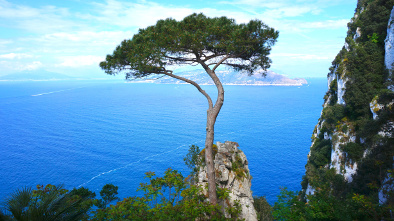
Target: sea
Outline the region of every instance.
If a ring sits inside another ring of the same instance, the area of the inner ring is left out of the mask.
[[[191,144],[204,148],[205,136],[207,101],[192,85],[177,84],[129,83],[122,80],[74,80],[70,81],[4,81],[0,83],[0,201],[19,188],[50,184],[62,184],[67,189],[85,187],[98,193],[105,184],[111,183],[119,187],[118,192],[120,198],[144,194],[137,190],[140,184],[147,181],[144,177],[146,172],[151,171],[161,177],[166,169],[170,168],[180,171],[186,177],[190,172],[183,160]],[[327,89],[326,79],[308,79],[308,84],[301,86],[265,86],[225,85],[225,100],[215,126],[215,142],[233,141],[238,143],[247,157],[252,178],[252,190],[254,196],[265,196],[270,204],[276,202],[281,186],[296,191],[301,189],[300,183],[305,170],[313,130],[322,110],[323,97]],[[202,87],[215,99],[217,92],[214,86],[206,85]]]

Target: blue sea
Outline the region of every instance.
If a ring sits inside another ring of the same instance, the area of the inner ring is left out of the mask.
[[[206,99],[191,85],[134,83],[126,83],[122,80],[86,81],[0,82],[0,201],[17,188],[28,186],[34,187],[38,184],[63,184],[68,189],[84,186],[98,193],[105,184],[110,183],[119,186],[119,198],[140,194],[136,192],[140,182],[144,182],[144,172],[153,171],[160,176],[168,168],[179,170],[186,176],[190,173],[182,161],[191,144],[204,147],[207,103]],[[326,79],[308,79],[309,85],[300,86],[245,86],[225,85],[225,102],[215,125],[215,142],[233,141],[238,142],[248,159],[251,172],[253,193],[257,196],[266,196],[271,204],[275,202],[281,187],[287,187],[291,190],[301,190],[300,182],[304,173],[313,130],[322,110],[323,96],[327,89]],[[214,86],[203,86],[214,98],[217,92]]]

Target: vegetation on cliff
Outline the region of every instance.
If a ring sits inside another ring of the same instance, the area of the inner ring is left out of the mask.
[[[312,144],[302,183],[303,190],[299,193],[283,190],[274,208],[274,217],[279,220],[313,220],[317,219],[334,220],[381,220],[394,219],[390,212],[394,205],[393,176],[392,176],[394,149],[393,125],[394,119],[393,107],[394,93],[386,88],[393,83],[385,64],[385,41],[387,33],[387,26],[394,4],[394,0],[359,0],[355,15],[348,25],[349,29],[345,45],[333,61],[328,75],[329,83],[329,89],[325,95],[322,115],[312,137]],[[374,118],[370,109],[379,116]],[[375,100],[375,107],[370,106]]]

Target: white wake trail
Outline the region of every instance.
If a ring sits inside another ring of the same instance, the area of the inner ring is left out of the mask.
[[[77,88],[73,88],[61,90],[49,92],[37,94],[31,95],[32,96],[40,96],[49,94],[61,92],[66,91],[77,89],[81,88],[83,87],[79,87]]]
[[[116,171],[122,169],[126,168],[132,165],[148,159],[157,156],[172,152],[186,146],[186,144],[184,145],[182,145],[174,149],[172,149],[168,151],[152,155],[146,157],[137,161],[133,162],[130,163],[124,166],[117,168],[104,172],[101,173],[95,176],[86,182],[78,186],[78,188],[79,188],[89,183],[95,179],[103,175],[111,173]],[[234,134],[235,132],[233,131],[226,134],[227,135]],[[200,140],[194,143],[200,143],[206,140],[204,139],[205,140]]]
[[[162,155],[168,153],[172,152],[186,146],[187,145],[182,145],[174,149],[168,150],[170,151],[162,152],[157,154],[151,155],[137,161],[132,162],[124,166],[117,168],[104,172],[101,173],[95,176],[86,182],[78,186],[78,188],[79,188],[89,183],[95,179],[103,175],[111,173],[116,171],[122,169],[126,168],[132,165],[148,159],[151,158]]]

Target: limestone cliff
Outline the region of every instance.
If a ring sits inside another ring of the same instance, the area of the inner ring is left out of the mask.
[[[390,17],[387,28],[387,35],[385,41],[385,65],[389,71],[389,72],[390,77],[388,78],[392,80],[393,73],[394,57],[394,8],[391,12]],[[394,91],[394,87],[389,85],[389,90],[390,88],[393,92]]]
[[[253,204],[253,200],[251,188],[251,180],[252,178],[249,171],[247,159],[245,155],[238,147],[238,143],[226,141],[224,144],[217,141],[217,152],[214,160],[216,180],[217,186],[220,188],[225,188],[229,190],[230,200],[220,200],[219,203],[222,207],[227,217],[229,217],[229,213],[226,213],[225,209],[234,205],[236,201],[240,204],[242,211],[239,218],[248,221],[257,221],[257,215]],[[206,167],[200,167],[200,170],[198,174],[198,184],[204,188],[205,194],[207,194],[207,184],[208,180],[207,178]]]
[[[391,172],[393,168],[394,146],[393,140],[394,120],[393,90],[394,38],[394,1],[375,0],[371,1],[359,0],[355,15],[348,24],[349,28],[344,46],[332,63],[328,77],[328,90],[325,96],[322,113],[313,133],[306,171],[302,184],[304,196],[312,194],[323,185],[329,182],[332,188],[344,195],[349,192],[363,194],[373,197],[378,196],[381,203],[386,203],[389,191],[382,190],[393,189]],[[333,171],[342,178],[331,181],[327,181],[326,178],[329,171]]]

